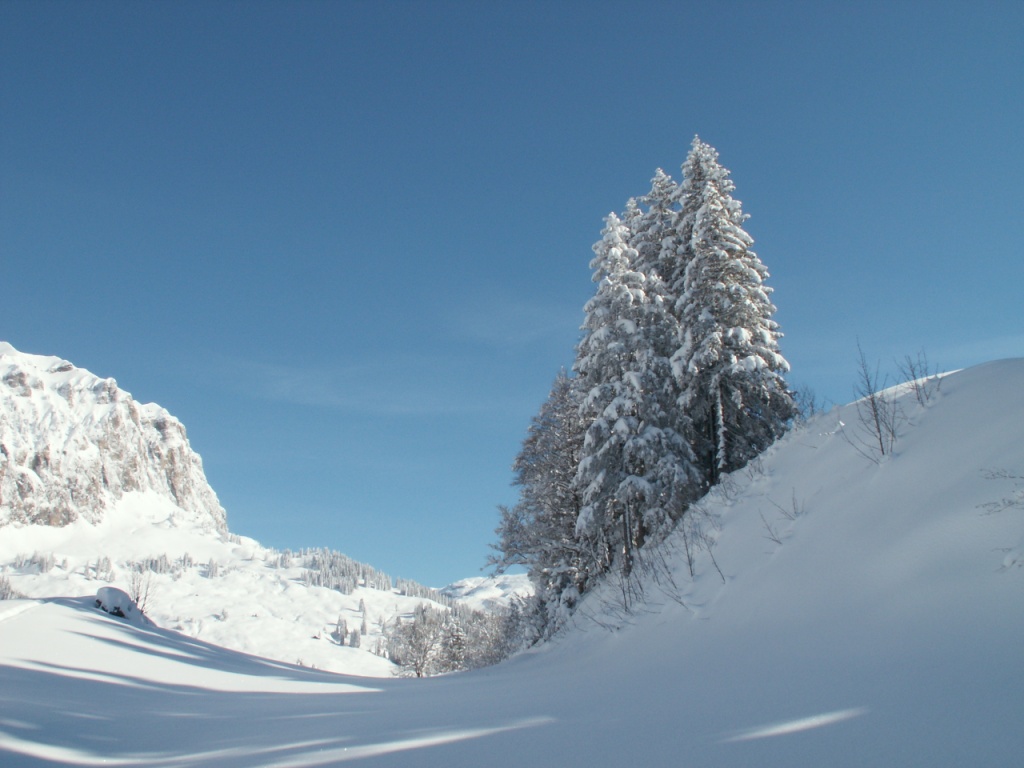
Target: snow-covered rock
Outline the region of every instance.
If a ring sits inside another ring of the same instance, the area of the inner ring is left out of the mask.
[[[101,587],[97,592],[95,602],[96,607],[110,615],[125,619],[134,624],[146,625],[150,623],[133,599],[124,591],[115,587]]]
[[[0,341],[0,526],[14,523],[64,526],[80,518],[95,523],[128,492],[151,492],[171,500],[177,509],[175,520],[199,523],[211,530],[226,531],[226,514],[206,479],[200,458],[189,446],[184,426],[157,404],[139,404],[111,378],[102,379],[59,358],[21,353],[9,344]]]

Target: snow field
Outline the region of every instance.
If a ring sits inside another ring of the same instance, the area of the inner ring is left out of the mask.
[[[244,537],[214,534],[202,527],[176,526],[171,519],[177,508],[167,499],[151,493],[132,493],[125,496],[96,526],[81,520],[63,528],[40,526],[8,526],[0,537],[0,563],[9,563],[42,552],[56,564],[42,573],[37,566],[0,566],[16,591],[30,597],[89,596],[108,583],[130,592],[131,563],[164,557],[171,566],[169,573],[143,573],[148,596],[141,607],[158,626],[243,652],[331,671],[376,677],[392,676],[395,665],[371,652],[382,637],[381,622],[413,611],[424,599],[359,586],[348,596],[332,589],[305,585],[303,567],[277,568],[278,553]],[[332,635],[340,617],[357,630],[362,622],[361,602],[366,608],[368,632],[357,649],[339,645]],[[111,573],[97,573],[97,565],[103,557],[111,561]],[[216,577],[208,577],[210,561],[218,564]]]
[[[1009,766],[1020,762],[1024,672],[1021,551],[1024,527],[1017,505],[992,513],[984,505],[1019,492],[1013,477],[989,479],[990,470],[1024,471],[1024,359],[998,362],[950,375],[927,408],[902,399],[907,417],[891,455],[877,462],[864,457],[840,433],[857,425],[850,406],[822,415],[774,445],[756,467],[734,473],[703,505],[713,523],[715,568],[707,552],[698,552],[691,579],[678,534],[669,539],[668,572],[643,585],[646,601],[623,610],[613,583],[587,596],[571,628],[554,641],[492,668],[424,680],[372,679],[339,676],[238,654],[165,629],[133,627],[95,610],[85,598],[0,603],[0,761],[2,765],[321,766],[354,762],[362,766],[780,766]]]

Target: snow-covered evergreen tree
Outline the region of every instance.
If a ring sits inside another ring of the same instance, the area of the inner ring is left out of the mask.
[[[632,571],[636,549],[651,536],[665,533],[671,520],[681,515],[692,493],[693,467],[689,446],[678,430],[678,412],[671,398],[671,372],[660,335],[673,326],[665,317],[666,309],[656,276],[651,279],[634,268],[640,256],[629,244],[631,233],[615,214],[608,214],[602,239],[594,247],[595,257],[591,264],[598,289],[585,308],[584,336],[579,345],[575,367],[585,394],[579,410],[587,429],[575,483],[584,503],[577,522],[577,538],[588,546],[590,568],[597,574],[617,563],[626,577]]]
[[[679,270],[670,258],[679,250],[675,228],[679,193],[677,184],[659,167],[652,178],[650,191],[640,199],[630,198],[621,220],[628,227],[630,234],[630,245],[638,252],[634,268],[650,279],[655,276],[670,286]]]
[[[344,645],[348,634],[347,623],[343,617],[339,614],[336,626],[332,633],[332,636],[339,645]]]
[[[579,412],[579,393],[575,380],[562,371],[555,379],[548,397],[531,423],[521,449],[513,465],[515,475],[514,484],[519,487],[520,499],[512,508],[501,508],[501,520],[496,532],[498,536],[490,562],[499,574],[513,565],[526,566],[534,586],[542,633],[549,633],[559,626],[579,594],[584,576],[582,553],[575,534],[577,518],[582,505],[574,483],[583,443],[583,427]]]
[[[680,188],[660,167],[652,178],[650,191],[642,198],[629,200],[621,222],[629,229],[629,245],[637,252],[632,269],[644,275],[648,297],[655,297],[660,305],[658,311],[649,317],[646,334],[656,356],[670,359],[678,348],[682,338],[677,300],[683,289],[685,268],[689,255],[685,241],[677,229],[680,222],[679,209]],[[671,388],[673,384],[670,375],[665,377],[665,386]]]
[[[458,616],[453,611],[445,619],[441,629],[440,650],[438,665],[441,672],[452,672],[467,669],[468,645],[466,633]]]
[[[572,379],[561,376],[531,428],[515,466],[522,497],[515,507],[503,510],[493,564],[500,570],[515,564],[527,566],[538,591],[530,615],[539,616],[542,637],[557,628],[595,578],[614,568],[628,578],[645,543],[662,536],[721,473],[738,467],[762,451],[784,431],[796,408],[782,376],[789,368],[778,347],[779,327],[774,321],[766,270],[752,249],[740,203],[731,197],[734,188],[714,149],[695,138],[678,185],[659,168],[646,195],[629,200],[621,217],[609,214],[591,265],[598,290],[585,307],[586,315]]]
[[[671,363],[681,391],[680,404],[694,422],[693,442],[708,481],[713,484],[719,475],[743,465],[780,436],[795,413],[795,404],[782,376],[790,367],[779,351],[780,328],[772,318],[776,308],[770,301],[771,288],[764,284],[769,272],[751,249],[753,241],[742,225],[746,219],[739,201],[730,196],[735,187],[713,148],[696,137],[683,168],[678,231],[689,245],[682,291],[675,302],[683,340]]]
[[[507,614],[500,612],[484,612],[457,605],[447,609],[432,607],[423,602],[407,617],[397,617],[386,633],[386,655],[398,666],[400,675],[423,677],[481,667],[495,664],[520,648],[504,634],[507,630]],[[349,633],[358,648],[358,631],[354,629]]]

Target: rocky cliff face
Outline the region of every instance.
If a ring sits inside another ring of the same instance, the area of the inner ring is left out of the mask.
[[[59,358],[20,353],[8,344],[0,341],[0,525],[15,523],[63,526],[79,518],[95,523],[126,492],[152,490],[172,500],[185,518],[220,532],[226,531],[226,515],[203,472],[201,459],[189,446],[184,426],[164,409],[154,404],[139,404],[112,379],[102,379]]]

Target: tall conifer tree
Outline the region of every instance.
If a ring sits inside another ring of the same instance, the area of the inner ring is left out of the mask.
[[[796,409],[782,375],[789,369],[777,346],[781,336],[766,283],[768,272],[753,251],[740,202],[732,197],[734,186],[713,148],[695,138],[678,185],[659,168],[646,195],[629,200],[621,218],[610,213],[591,264],[598,289],[585,307],[585,320],[574,366],[575,379],[561,374],[531,428],[515,465],[520,503],[502,511],[495,566],[526,565],[537,590],[543,634],[556,630],[594,579],[613,568],[629,578],[645,543],[661,537],[720,474],[742,466],[782,434]]]
[[[617,561],[626,576],[632,571],[637,548],[653,535],[663,535],[673,518],[682,513],[692,480],[692,455],[685,440],[676,428],[677,413],[665,383],[671,383],[670,363],[659,351],[664,343],[656,336],[672,325],[665,320],[665,306],[656,275],[651,279],[634,269],[639,254],[629,245],[630,233],[615,214],[608,214],[602,240],[594,245],[596,293],[585,308],[584,336],[579,345],[576,367],[584,394],[580,412],[587,430],[576,480],[583,503],[576,533],[589,548],[594,568],[604,571]]]
[[[795,413],[795,404],[782,376],[790,367],[779,351],[780,326],[771,318],[776,309],[769,299],[772,289],[764,284],[769,272],[751,249],[754,241],[742,226],[746,219],[739,201],[730,196],[735,188],[728,171],[719,164],[717,151],[696,137],[683,168],[678,231],[687,242],[688,251],[682,289],[675,304],[680,318],[682,342],[673,359],[673,369],[681,390],[680,403],[694,421],[694,444],[709,482],[714,483],[720,474],[742,466],[780,436]]]

